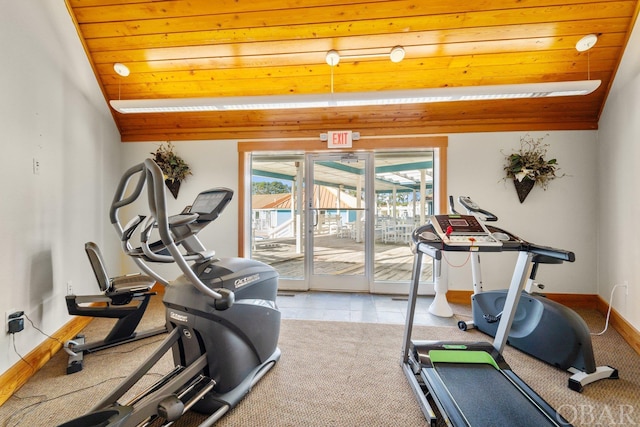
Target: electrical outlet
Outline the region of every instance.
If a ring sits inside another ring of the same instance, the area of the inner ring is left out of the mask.
[[[12,309],[5,311],[5,332],[7,332],[8,334],[9,328],[9,320],[10,320],[9,316],[16,312],[18,310]]]
[[[72,281],[68,281],[67,284],[67,295],[73,295],[73,290]]]
[[[24,312],[16,309],[6,310],[5,319],[5,331],[8,333],[16,333],[22,331],[24,328]]]

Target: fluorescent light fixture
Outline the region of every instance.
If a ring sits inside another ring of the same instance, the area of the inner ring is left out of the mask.
[[[597,89],[601,83],[600,79],[579,81],[460,87],[432,88],[421,89],[321,94],[250,96],[207,98],[178,98],[158,99],[110,100],[111,107],[122,114],[145,113],[256,110],[315,108],[356,106],[370,106],[483,100],[487,100],[588,95]]]

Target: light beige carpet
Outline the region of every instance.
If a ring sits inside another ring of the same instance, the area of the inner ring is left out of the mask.
[[[217,423],[221,426],[427,426],[400,366],[403,326],[399,325],[283,320],[280,340],[282,359],[237,407]],[[84,413],[110,390],[154,348],[161,336],[85,356],[85,370],[72,375],[65,375],[66,357],[61,351],[7,402],[0,409],[0,426],[52,426]],[[593,338],[597,362],[614,366],[620,370],[621,379],[603,381],[587,386],[583,393],[572,392],[566,385],[569,374],[558,370],[509,348],[505,352],[505,358],[519,375],[576,426],[603,426],[640,425],[640,357],[611,329],[606,335]],[[480,332],[461,332],[454,327],[423,327],[414,328],[415,339],[487,340]],[[95,320],[85,331],[88,337],[100,337],[109,326],[104,320]],[[602,329],[605,320],[597,312],[580,312],[594,330]],[[150,383],[173,365],[168,356],[157,366],[149,377]],[[183,417],[175,426],[196,426],[204,417],[191,413]],[[157,306],[148,316],[153,319],[162,319],[162,308]]]

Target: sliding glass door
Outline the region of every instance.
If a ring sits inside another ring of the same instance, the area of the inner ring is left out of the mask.
[[[280,272],[280,289],[299,290],[317,290],[386,293],[405,293],[411,280],[413,255],[409,245],[412,231],[434,213],[434,194],[437,187],[434,178],[434,154],[432,150],[411,151],[316,153],[253,153],[251,161],[251,257],[271,265]],[[430,260],[425,259],[422,276],[428,282],[432,271]]]

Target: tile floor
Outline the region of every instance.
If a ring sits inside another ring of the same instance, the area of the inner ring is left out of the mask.
[[[278,293],[277,303],[284,319],[299,319],[373,323],[404,324],[407,312],[407,298],[402,296],[378,295],[355,293],[294,292],[284,291]],[[418,297],[414,319],[414,325],[437,326],[457,326],[457,317],[447,318],[438,317],[429,313],[428,308],[434,298],[426,296]]]

